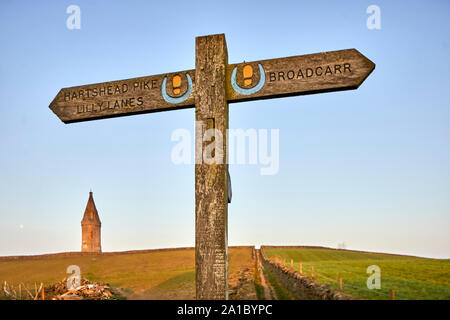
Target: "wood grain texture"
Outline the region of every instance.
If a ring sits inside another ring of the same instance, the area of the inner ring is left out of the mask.
[[[227,70],[227,98],[230,103],[235,102],[301,95],[335,91],[349,90],[358,88],[361,84],[375,68],[375,64],[360,53],[355,49],[342,50],[290,57],[241,63],[228,65]],[[259,80],[260,75],[257,69],[258,63],[263,66],[265,73],[265,83],[261,90],[251,95],[244,95],[240,94],[233,89],[231,83],[231,75],[234,68],[237,67],[237,84],[244,89],[254,87]],[[242,80],[242,70],[245,65],[251,65],[255,71],[252,80],[252,85],[246,87]]]
[[[343,50],[290,57],[226,65],[226,99],[229,103],[327,92],[357,89],[361,84],[375,68],[375,64],[360,53],[354,49]],[[68,123],[172,110],[194,107],[196,69],[145,77],[80,86],[61,89],[50,105],[50,109],[64,122]],[[182,96],[187,90],[187,81],[186,74],[190,74],[193,84],[192,92],[187,100],[180,103],[169,103],[164,100],[161,93],[163,78],[167,76],[166,92],[174,98]],[[234,90],[231,83],[232,73],[236,67],[236,84],[243,89],[250,89],[255,87],[262,76],[265,82],[261,90],[249,95],[244,95]],[[179,94],[174,94],[171,78],[175,75],[180,75],[182,81]],[[251,79],[251,84],[245,84],[243,74],[243,68],[248,65],[252,67],[253,73]],[[258,69],[260,63],[265,71],[262,75]]]
[[[228,169],[226,162],[226,131],[228,127],[228,106],[226,98],[226,78],[227,52],[225,36],[223,34],[196,38],[196,92],[195,96],[196,122],[202,125],[196,125],[195,201],[196,219],[195,223],[196,231],[196,299],[228,299],[228,291],[227,218],[228,214],[227,187],[226,173]],[[203,141],[203,135],[207,129],[216,128],[222,134],[223,140],[220,147],[218,138],[213,142]],[[206,147],[212,143],[216,144],[215,154],[216,162],[212,164],[204,163],[203,158]],[[222,148],[222,152],[217,151]]]
[[[194,70],[188,70],[179,72],[143,77],[79,86],[61,89],[50,105],[50,109],[65,123],[85,121],[124,116],[194,107],[194,89],[186,101],[176,104],[169,103],[164,100],[161,93],[162,80],[167,76],[166,90],[169,95],[175,98],[183,95],[187,89],[187,81],[186,74],[189,74],[194,84],[195,80],[195,74]],[[180,75],[182,79],[181,92],[177,95],[173,94],[171,78],[175,75]]]

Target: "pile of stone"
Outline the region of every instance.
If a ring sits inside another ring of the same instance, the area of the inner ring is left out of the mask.
[[[254,291],[254,264],[252,263],[249,267],[245,267],[239,271],[234,273],[235,274],[230,275],[229,280],[229,289],[228,291],[230,300],[257,300],[255,289]]]
[[[63,279],[62,281],[55,284],[49,286],[45,288],[45,292],[47,296],[52,297],[51,300],[105,300],[114,299],[114,294],[112,290],[108,284],[103,284],[89,281],[89,280],[82,278],[79,286],[70,286],[70,289],[67,285],[67,280]]]

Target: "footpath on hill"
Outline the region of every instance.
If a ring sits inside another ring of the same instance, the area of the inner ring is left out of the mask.
[[[270,270],[264,267],[261,260],[261,254],[260,249],[256,250],[257,270],[254,271],[258,274],[260,279],[258,284],[262,287],[262,291],[258,296],[259,299],[266,300],[291,300],[295,299],[290,290],[285,287],[279,280],[277,276]]]

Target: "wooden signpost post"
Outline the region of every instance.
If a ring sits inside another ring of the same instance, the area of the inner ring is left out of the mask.
[[[196,37],[196,55],[195,70],[190,70],[151,76],[73,87],[61,89],[50,105],[50,109],[65,123],[69,123],[195,107],[195,120],[202,124],[196,127],[195,204],[196,249],[195,253],[196,267],[196,299],[228,299],[227,255],[228,213],[228,169],[226,149],[226,131],[228,127],[228,103],[346,90],[357,89],[373,70],[376,65],[354,49],[235,64],[229,65],[225,38],[224,34]],[[203,141],[204,132],[209,129],[218,130],[222,135],[222,145],[214,145],[216,154],[213,163],[202,162],[206,147],[215,141],[207,143]]]

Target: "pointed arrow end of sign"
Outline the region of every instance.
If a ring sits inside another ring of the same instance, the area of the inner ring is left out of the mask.
[[[367,65],[370,70],[371,73],[375,68],[376,66],[374,62],[373,62],[365,56],[359,52],[358,52],[362,57],[365,61]]]
[[[361,53],[356,49],[350,49],[355,52],[355,53],[360,59],[364,68],[364,72],[359,79],[358,83],[356,88],[358,88],[373,71],[375,69],[376,65],[369,59]]]
[[[68,123],[61,112],[61,109],[58,104],[58,98],[62,93],[63,89],[61,89],[52,101],[49,106],[50,110],[63,122],[66,124]]]

